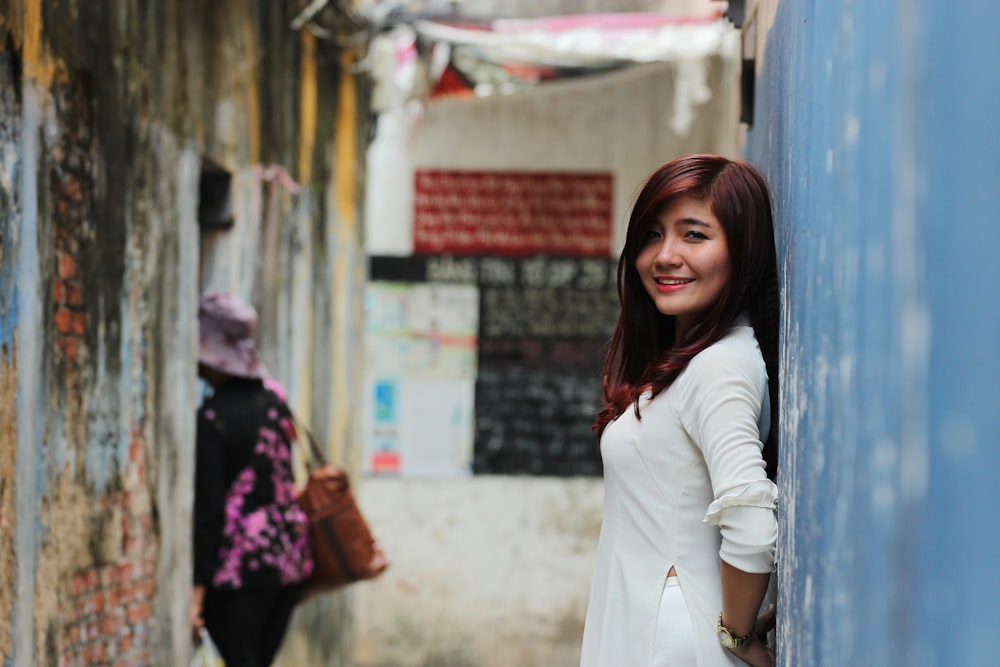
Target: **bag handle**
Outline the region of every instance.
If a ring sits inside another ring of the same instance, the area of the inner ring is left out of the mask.
[[[325,467],[328,462],[312,433],[296,416],[291,410],[291,408],[286,405],[290,417],[296,430],[296,436],[295,441],[301,451],[306,454],[305,459],[306,466],[308,471],[312,472],[318,468]],[[308,448],[303,444],[298,434],[300,432],[305,433],[309,444]]]

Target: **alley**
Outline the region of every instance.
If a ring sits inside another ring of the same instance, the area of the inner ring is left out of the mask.
[[[0,0],[0,598],[0,656],[5,667],[190,667],[197,647],[191,629],[198,408],[214,389],[199,378],[199,298],[208,291],[230,293],[253,307],[253,350],[328,458],[347,469],[363,515],[392,563],[383,575],[298,604],[275,665],[286,667],[577,667],[603,518],[604,466],[594,424],[605,402],[606,354],[621,311],[620,259],[636,194],[652,170],[683,154],[715,154],[755,164],[771,187],[780,289],[779,419],[776,664],[786,667],[989,667],[997,662],[989,641],[1000,622],[992,471],[999,468],[1000,306],[992,287],[999,279],[1000,83],[993,72],[1000,7],[985,2],[802,0],[219,0]],[[295,483],[304,484],[305,465],[295,460]]]

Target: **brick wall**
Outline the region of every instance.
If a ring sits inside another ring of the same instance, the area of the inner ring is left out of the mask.
[[[128,210],[106,200],[110,190],[98,176],[108,170],[100,153],[96,101],[84,76],[57,87],[51,104],[58,123],[44,135],[40,206],[47,213],[40,236],[43,293],[47,293],[45,359],[48,411],[63,418],[46,433],[49,460],[66,459],[78,464],[54,483],[42,521],[51,527],[39,557],[38,609],[50,612],[37,648],[47,664],[60,667],[153,665],[154,607],[157,584],[158,530],[153,516],[146,462],[145,408],[143,400],[126,401],[127,397],[143,398],[145,381],[137,374],[146,342],[140,333],[138,346],[131,346],[124,330],[143,330],[142,304],[149,298],[133,271],[127,271],[122,255],[137,254],[141,248],[121,244],[122,233],[109,234],[108,226],[126,224]]]
[[[99,531],[113,536],[112,544],[103,546],[111,560],[76,569],[65,579],[69,584],[60,619],[62,626],[54,642],[56,649],[52,664],[61,667],[132,667],[157,664],[153,657],[158,564],[157,555],[157,527],[144,489],[146,478],[143,456],[145,444],[138,433],[134,433],[130,443],[126,477],[138,490],[108,493],[95,502],[96,510],[90,525],[114,523]]]
[[[53,317],[59,361],[64,372],[71,373],[78,368],[83,336],[86,330],[86,313],[83,308],[81,285],[77,275],[76,263],[72,255],[57,252],[57,264],[52,292],[53,309]]]
[[[150,643],[153,619],[153,602],[156,591],[156,554],[137,549],[120,562],[79,571],[72,578],[70,617],[62,631],[62,646],[59,651],[58,667],[76,667],[84,665],[96,667],[128,667],[150,664]]]

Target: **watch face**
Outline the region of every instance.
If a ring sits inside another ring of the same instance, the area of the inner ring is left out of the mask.
[[[718,637],[720,642],[725,648],[730,649],[734,647],[735,643],[730,633],[724,629],[719,628],[718,633]]]

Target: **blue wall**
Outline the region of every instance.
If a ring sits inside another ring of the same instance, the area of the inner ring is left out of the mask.
[[[784,296],[782,526],[780,553],[780,663],[787,666],[983,666],[1000,664],[1000,395],[1000,47],[1000,3],[944,0],[782,0],[768,38],[746,155],[769,175],[775,194]]]

